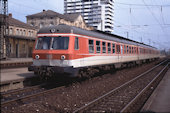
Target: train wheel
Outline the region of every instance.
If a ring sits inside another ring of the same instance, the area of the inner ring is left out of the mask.
[[[114,65],[110,65],[110,73],[114,73],[116,70],[115,66]]]
[[[87,73],[86,74],[85,69],[80,69],[76,76],[79,78],[81,78],[85,77]]]
[[[38,75],[38,72],[36,71],[34,71],[34,75]]]

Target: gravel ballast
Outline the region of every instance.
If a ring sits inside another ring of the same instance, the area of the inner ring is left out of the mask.
[[[49,94],[46,94],[42,97],[36,100],[34,100],[26,104],[23,104],[20,106],[13,107],[9,109],[10,108],[3,108],[1,112],[4,113],[14,112],[15,113],[38,113],[36,112],[44,113],[69,112],[71,112],[80,107],[84,105],[102,95],[128,81],[147,70],[155,65],[155,62],[153,62],[149,64],[144,64],[140,66],[131,68],[129,68],[118,70],[114,73],[110,74],[112,73],[105,74],[101,76],[95,77],[91,79],[81,82],[74,83],[61,89],[56,91]]]

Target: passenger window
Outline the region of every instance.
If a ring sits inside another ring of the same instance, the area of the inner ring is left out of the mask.
[[[108,53],[111,53],[111,43],[108,43]]]
[[[77,36],[75,39],[75,47],[74,45],[75,50],[78,50],[79,48],[79,40]]]
[[[127,54],[129,54],[129,47],[127,45]]]
[[[133,54],[133,46],[132,49],[131,53]]]
[[[100,41],[96,41],[96,52],[99,53],[100,53],[101,49],[100,51]]]
[[[138,52],[138,47],[136,47],[136,54],[138,54],[139,50]]]
[[[106,53],[106,42],[102,42],[102,47],[103,53]]]
[[[131,47],[129,47],[129,54],[131,54]]]
[[[116,45],[116,50],[117,54],[120,54],[120,45]]]
[[[115,52],[115,44],[112,44],[112,51],[114,55]]]
[[[141,53],[144,54],[144,50],[142,49],[141,48]]]
[[[94,53],[94,41],[93,40],[89,40],[89,53]]]

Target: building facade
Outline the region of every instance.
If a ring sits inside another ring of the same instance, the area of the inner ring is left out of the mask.
[[[23,58],[32,57],[32,51],[34,46],[35,38],[36,40],[37,29],[31,26],[16,19],[12,18],[12,14],[9,14],[8,19],[8,30],[7,28],[5,37],[6,41],[6,47],[3,49],[7,49],[8,47],[8,52],[7,50],[8,56],[6,57],[13,58]]]
[[[64,0],[64,9],[65,13],[71,14],[74,13],[81,13],[85,21],[89,26],[93,26],[95,29],[102,30],[102,31],[112,33],[113,31],[113,25],[114,9],[113,10],[114,4],[114,0]]]
[[[48,11],[43,10],[42,12],[31,15],[26,16],[27,19],[27,23],[32,26],[35,27],[37,27],[39,29],[43,27],[48,26],[55,25],[64,24],[72,26],[80,27],[80,28],[88,30],[92,30],[93,29],[92,27],[88,27],[85,22],[83,18],[79,13],[69,14],[62,14],[55,12],[51,10],[46,10]]]

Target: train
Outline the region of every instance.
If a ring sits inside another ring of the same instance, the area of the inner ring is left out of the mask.
[[[160,57],[160,51],[155,48],[149,45],[128,39],[117,35],[104,32],[97,30],[86,30],[76,27],[62,24],[55,26],[51,26],[45,27],[40,29],[37,34],[37,38],[35,42],[35,46],[32,53],[33,63],[32,65],[28,67],[28,71],[34,71],[35,74],[45,77],[49,76],[49,77],[54,75],[56,76],[60,73],[64,73],[71,77],[78,77],[91,76],[95,71],[100,70],[113,70],[113,69],[134,64],[138,64],[149,61],[157,59]]]

